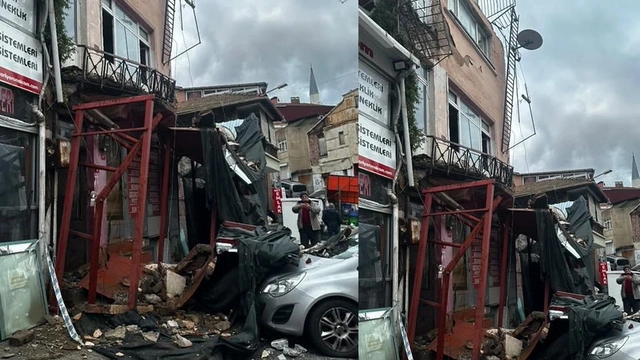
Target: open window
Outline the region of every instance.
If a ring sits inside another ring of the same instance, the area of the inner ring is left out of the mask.
[[[139,23],[122,8],[114,2],[110,0],[102,0],[102,7],[103,48],[105,52],[148,67],[152,67],[151,50],[150,45],[151,41],[149,32],[142,27]]]

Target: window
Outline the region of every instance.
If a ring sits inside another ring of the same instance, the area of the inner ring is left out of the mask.
[[[605,230],[609,230],[612,229],[612,221],[610,220],[605,220],[604,223],[604,228]]]
[[[280,151],[285,152],[288,150],[287,147],[287,140],[286,139],[278,141],[278,147]]]
[[[451,13],[453,13],[458,21],[467,33],[485,55],[489,55],[489,46],[490,34],[476,19],[471,10],[464,0],[449,0],[449,9]]]
[[[341,145],[341,146],[346,144],[345,135],[343,131],[341,131],[338,133],[339,145]]]
[[[319,135],[318,138],[318,142],[319,156],[327,156],[327,150],[326,141],[324,137],[324,135]]]
[[[427,120],[428,98],[427,88],[429,75],[428,70],[422,68],[417,70],[419,101],[416,105],[415,110],[416,125],[420,130],[425,131],[426,124]]]
[[[69,0],[69,7],[64,10],[64,17],[63,22],[65,29],[66,35],[71,39],[77,43],[76,32],[76,9],[77,3],[76,5],[76,0]]]
[[[449,95],[449,115],[450,141],[484,153],[490,154],[491,148],[490,125],[481,119],[479,115],[465,103],[455,94],[450,92]]]
[[[524,177],[523,182],[524,184],[528,184],[537,182],[537,178],[534,176],[527,176],[529,177]]]
[[[103,27],[103,47],[104,51],[146,66],[152,66],[150,55],[150,37],[148,32],[144,29],[117,4],[108,0],[103,0],[103,9],[102,13]]]

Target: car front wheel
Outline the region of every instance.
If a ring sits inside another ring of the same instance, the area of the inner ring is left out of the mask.
[[[308,322],[308,333],[312,341],[319,351],[328,356],[335,357],[344,357],[353,358],[357,357],[358,349],[358,309],[356,304],[342,299],[334,299],[324,301],[313,308],[309,315]]]

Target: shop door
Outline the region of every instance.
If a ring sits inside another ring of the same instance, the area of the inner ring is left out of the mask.
[[[373,309],[386,307],[390,307],[392,302],[392,285],[391,271],[393,264],[391,263],[390,228],[390,217],[388,214],[376,212],[360,208],[359,211],[359,295],[360,309]]]

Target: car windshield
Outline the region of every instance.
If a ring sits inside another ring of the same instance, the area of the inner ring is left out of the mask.
[[[292,190],[294,192],[302,192],[306,191],[306,186],[304,185],[293,185]]]
[[[343,252],[332,257],[334,259],[348,259],[354,256],[357,256],[359,247],[358,244],[358,238],[357,234],[349,238],[349,244],[352,245]]]

